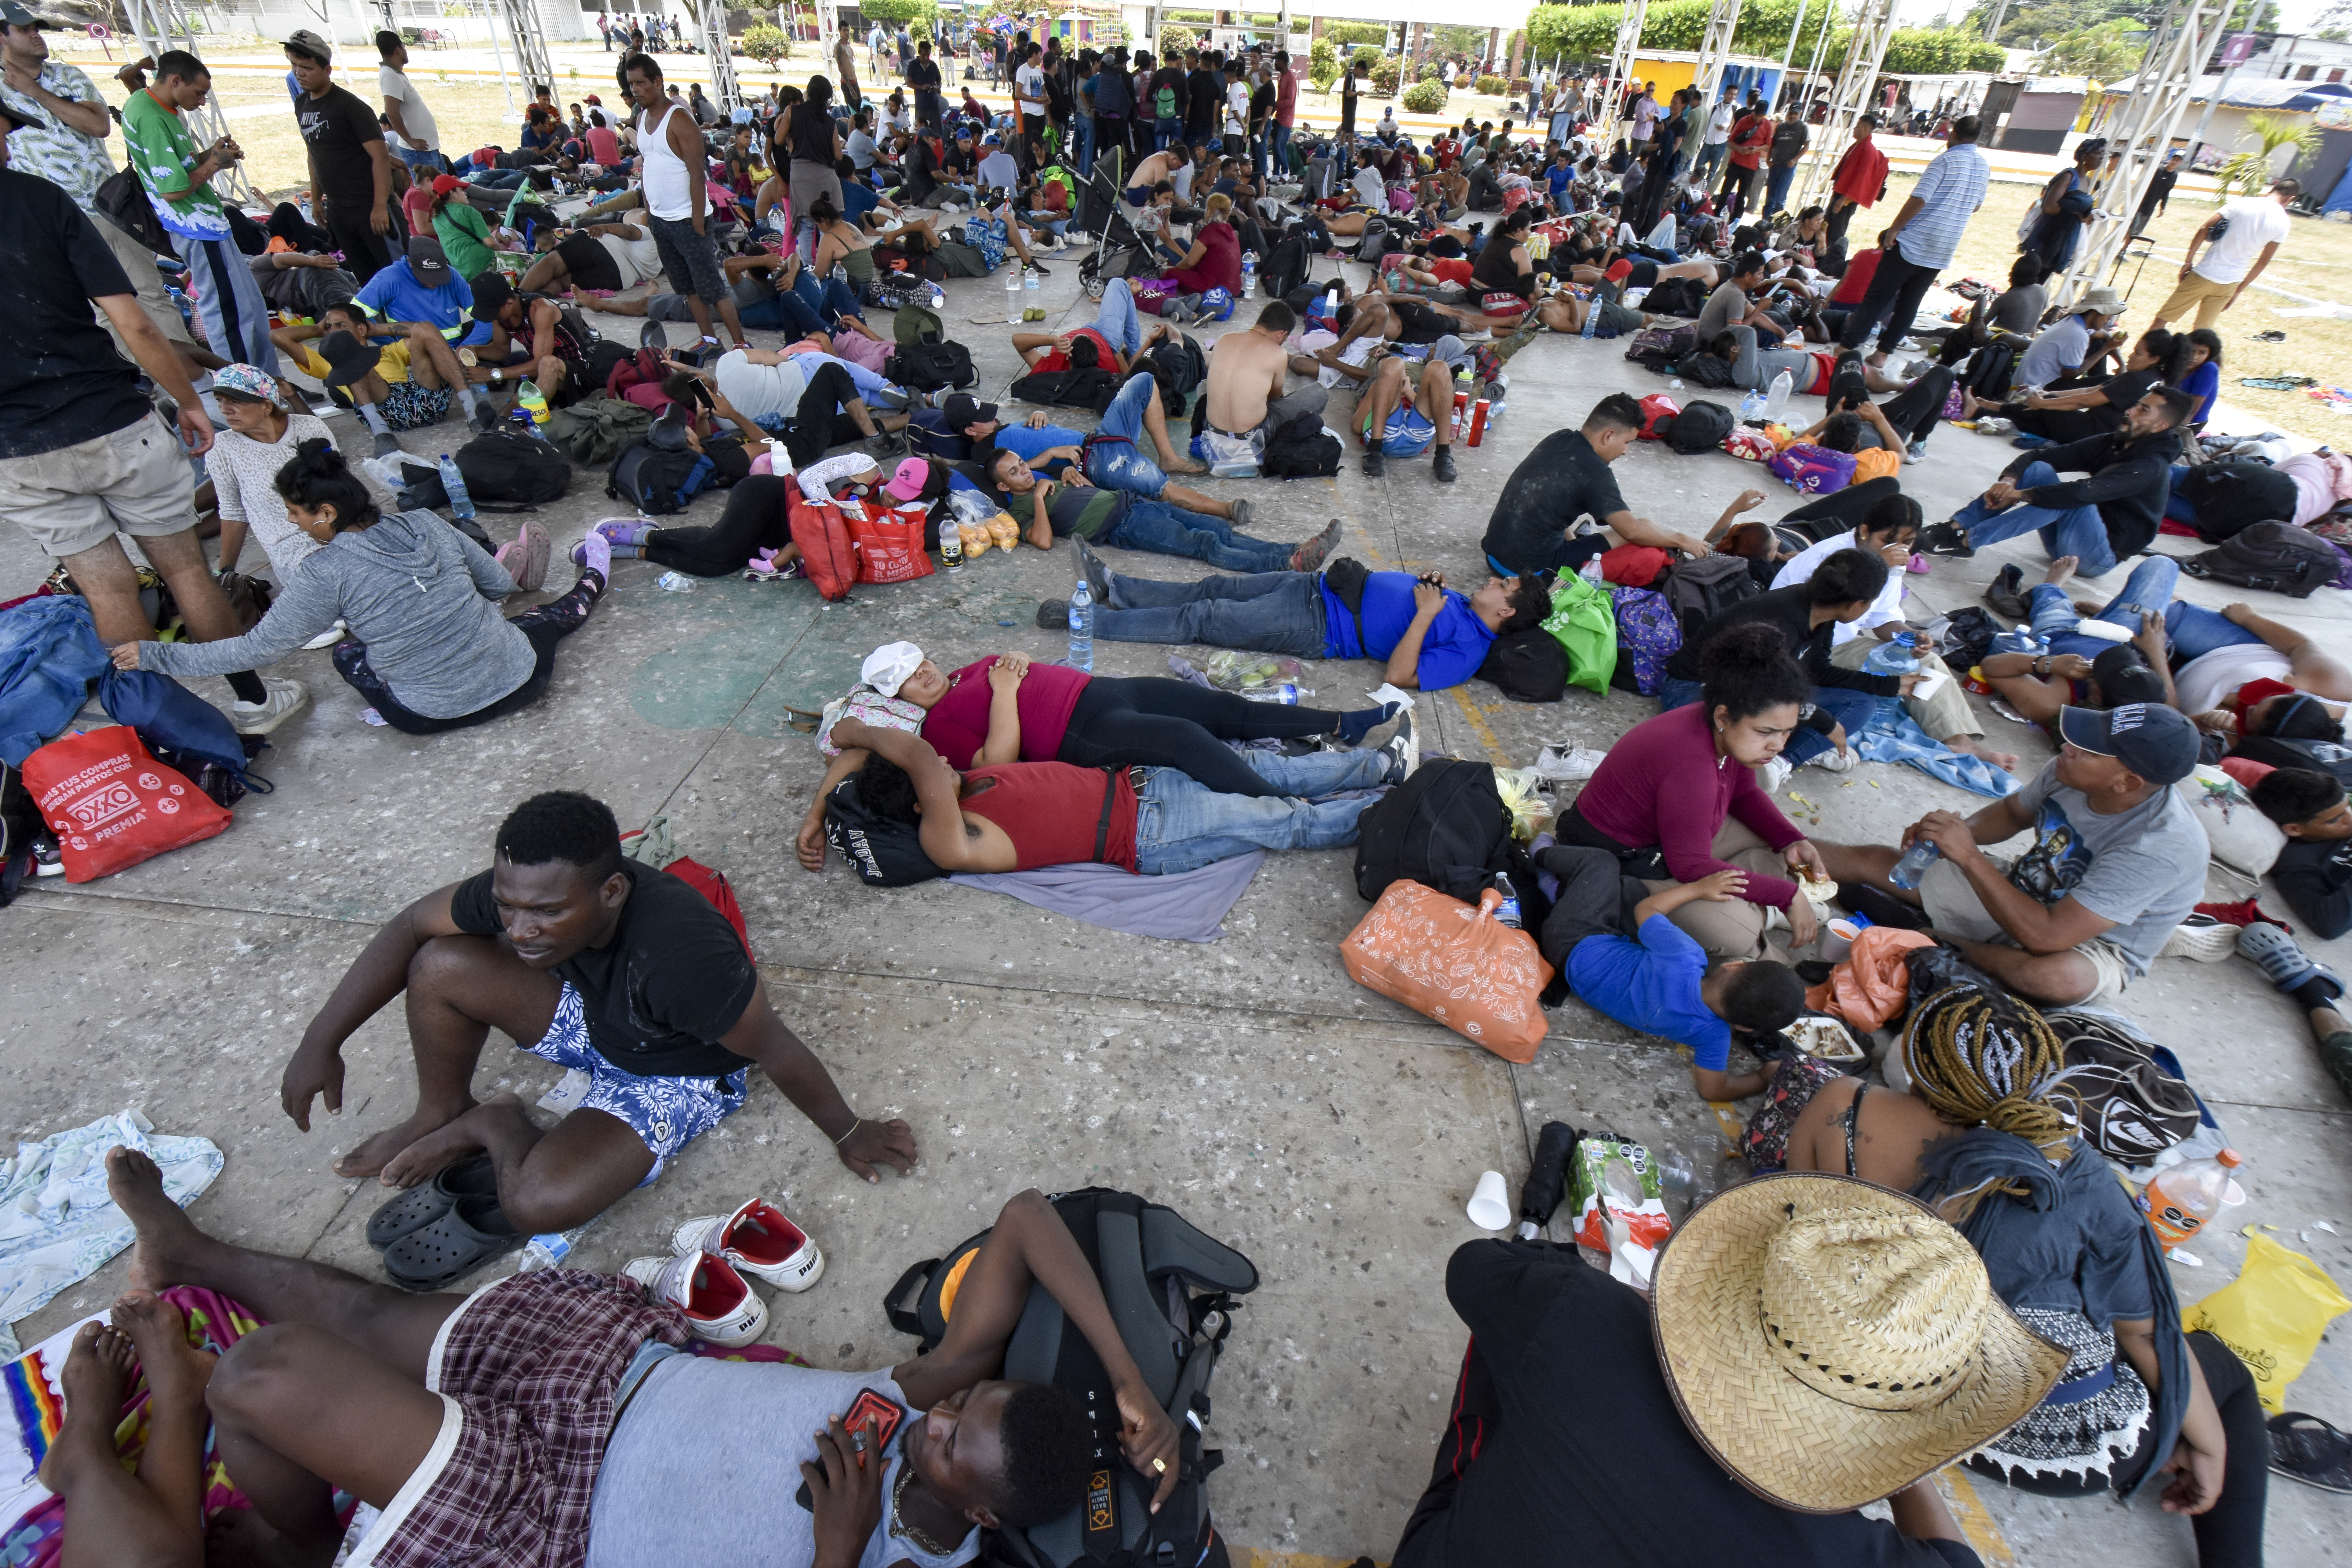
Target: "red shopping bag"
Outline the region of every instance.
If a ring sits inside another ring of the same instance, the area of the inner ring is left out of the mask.
[[[1531,1062],[1549,1026],[1538,998],[1554,973],[1528,933],[1502,924],[1495,918],[1502,895],[1487,889],[1476,909],[1421,884],[1400,879],[1392,882],[1341,945],[1343,964],[1353,980],[1421,1012],[1511,1062]]]
[[[802,549],[805,574],[825,601],[848,600],[852,585],[858,580],[856,554],[842,508],[835,502],[815,503],[809,501],[795,480],[788,484],[788,515],[793,541]]]
[[[862,516],[847,513],[845,520],[856,561],[856,580],[861,583],[887,584],[907,581],[932,574],[934,569],[924,546],[928,506],[919,503],[884,508],[867,500]]]
[[[68,736],[33,752],[22,769],[25,783],[44,819],[59,837],[67,881],[79,884],[114,873],[154,857],[223,832],[233,818],[180,773],[153,760],[131,727],[124,724]]]

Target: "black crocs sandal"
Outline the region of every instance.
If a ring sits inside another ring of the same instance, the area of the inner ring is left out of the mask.
[[[379,1208],[367,1223],[366,1237],[371,1247],[381,1252],[395,1241],[446,1214],[459,1196],[495,1194],[495,1168],[488,1153],[481,1152],[444,1168],[426,1183],[397,1194]]]
[[[399,1288],[419,1293],[443,1290],[495,1258],[522,1247],[528,1239],[506,1219],[494,1195],[461,1195],[449,1210],[425,1226],[395,1240],[383,1254],[387,1277]]]
[[[2305,1413],[2286,1412],[2268,1421],[2271,1471],[2327,1491],[2352,1495],[2352,1437],[2326,1421]]]

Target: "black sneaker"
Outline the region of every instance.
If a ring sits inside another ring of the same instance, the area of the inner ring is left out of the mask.
[[[1947,521],[1930,525],[1920,533],[1918,542],[1918,552],[1927,555],[1960,559],[1973,558],[1975,552],[1969,542],[1966,531],[1956,524]]]
[[[1048,630],[1067,630],[1069,626],[1069,609],[1066,600],[1046,600],[1040,603],[1035,618],[1037,628]]]
[[[2022,621],[2030,618],[2030,609],[2024,597],[2021,568],[2014,562],[2003,564],[1983,595],[1989,605],[2011,619]]]
[[[1458,474],[1449,445],[1437,447],[1433,458],[1432,474],[1434,480],[1443,483],[1452,483],[1456,481]]]
[[[1080,572],[1097,605],[1102,607],[1112,607],[1110,573],[1107,566],[1082,538],[1074,537],[1073,542]]]
[[[660,321],[648,318],[641,329],[639,345],[641,349],[650,348],[658,352],[666,351],[668,346],[665,324]]]
[[[396,458],[405,455],[395,436],[388,432],[375,434],[373,440],[373,456],[380,458]]]
[[[1552,1121],[1540,1129],[1529,1172],[1520,1194],[1519,1215],[1521,1220],[1540,1227],[1548,1224],[1565,1196],[1568,1161],[1577,1141],[1575,1131],[1564,1123]]]
[[[57,838],[45,829],[33,835],[30,845],[37,878],[47,878],[63,875],[65,868],[62,863],[61,847]]]
[[[1362,459],[1361,471],[1365,477],[1378,478],[1383,476],[1385,471],[1385,459],[1383,452],[1376,447],[1366,452]]]
[[[2327,1422],[2304,1413],[2286,1412],[2268,1421],[2271,1471],[2309,1485],[2336,1493],[2352,1493],[2352,1439]]]
[[[500,415],[495,406],[486,397],[478,400],[467,422],[479,434],[488,434],[496,428],[501,421]]]

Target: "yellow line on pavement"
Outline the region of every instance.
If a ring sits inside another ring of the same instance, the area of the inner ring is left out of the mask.
[[[1962,1468],[1954,1464],[1938,1474],[1937,1482],[1969,1543],[1988,1568],[2015,1568],[2017,1560]]]
[[[1248,1548],[1247,1552],[1247,1568],[1349,1568],[1352,1561],[1316,1554],[1272,1551],[1259,1548]],[[1378,1564],[1376,1568],[1385,1568],[1385,1564]]]
[[[1486,719],[1485,709],[1462,694],[1462,688],[1454,688],[1448,693],[1463,712],[1467,723],[1489,753],[1490,759],[1496,766],[1514,766],[1508,753]]]

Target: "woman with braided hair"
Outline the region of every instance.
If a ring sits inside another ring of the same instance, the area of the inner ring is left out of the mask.
[[[1788,1170],[1843,1173],[1917,1196],[1958,1227],[1983,1258],[1993,1290],[2038,1334],[2073,1352],[2064,1377],[2029,1416],[1967,1460],[1979,1472],[2042,1496],[2132,1495],[2150,1476],[2169,1471],[2162,1508],[2191,1516],[2202,1568],[2260,1563],[2269,1442],[2252,1374],[2229,1349],[2205,1331],[2183,1336],[2177,1299],[2157,1239],[2103,1158],[2077,1141],[2064,1099],[2065,1064],[2059,1037],[2034,1008],[2006,994],[1957,984],[1915,1005],[1888,1074],[1908,1079],[1907,1094],[1846,1077],[1821,1089],[1800,1115],[1788,1142]]]

